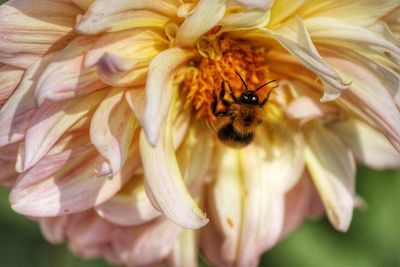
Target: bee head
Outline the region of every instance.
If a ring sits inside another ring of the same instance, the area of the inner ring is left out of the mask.
[[[240,97],[240,102],[244,104],[258,105],[259,104],[259,100],[257,94],[255,92],[249,91],[245,91]]]

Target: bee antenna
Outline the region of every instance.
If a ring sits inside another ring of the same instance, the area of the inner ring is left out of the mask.
[[[265,86],[273,82],[276,82],[276,80],[272,80],[260,86],[253,91],[256,92],[261,89]]]
[[[240,78],[246,89],[246,91],[249,91],[249,89],[246,83],[240,74],[236,71],[235,72]]]

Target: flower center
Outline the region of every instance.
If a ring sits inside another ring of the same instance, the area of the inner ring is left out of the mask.
[[[219,95],[221,88],[221,84],[224,80],[230,85],[235,95],[239,96],[244,92],[245,88],[242,82],[236,72],[242,76],[249,88],[255,88],[271,80],[270,73],[266,63],[266,51],[265,47],[252,45],[247,41],[234,39],[228,35],[224,34],[217,36],[215,34],[209,33],[200,39],[197,44],[197,48],[199,55],[196,59],[191,62],[191,66],[187,69],[183,85],[183,90],[186,95],[185,107],[193,106],[199,118],[213,118],[213,112],[210,106],[214,100],[214,94]],[[263,99],[269,91],[267,86],[267,89],[258,91],[260,99]],[[225,97],[230,97],[228,92]]]

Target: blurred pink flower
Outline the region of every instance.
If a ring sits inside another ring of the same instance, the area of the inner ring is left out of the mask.
[[[45,237],[54,244],[68,239],[71,250],[82,257],[102,256],[111,262],[131,266],[150,266],[167,263],[172,266],[196,266],[199,250],[215,266],[257,266],[260,256],[309,217],[319,217],[325,212],[333,226],[340,231],[348,230],[357,200],[355,189],[356,162],[380,169],[400,167],[400,118],[399,107],[400,61],[398,0],[304,1],[202,0],[198,1],[164,0],[147,1],[105,0],[11,0],[0,6],[0,184],[12,187],[10,202],[13,210],[38,220]],[[265,106],[264,123],[257,128],[253,142],[241,150],[224,146],[207,126],[219,125],[222,121],[212,113],[213,94],[219,94],[222,80],[228,81],[234,94],[242,94],[245,88],[235,73],[240,73],[252,89],[274,79],[278,88],[267,87],[259,96],[264,98],[271,92],[271,99]]]

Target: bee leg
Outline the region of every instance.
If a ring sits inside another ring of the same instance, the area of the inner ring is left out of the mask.
[[[233,99],[236,103],[240,103],[240,102],[236,97],[234,94],[233,90],[230,84],[228,83],[229,88],[230,90],[230,94]]]
[[[261,107],[262,107],[267,103],[272,92],[272,90],[270,90],[267,95],[265,99],[258,105]]]

